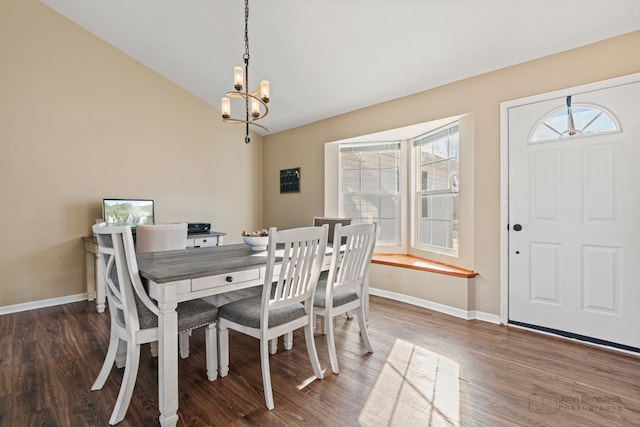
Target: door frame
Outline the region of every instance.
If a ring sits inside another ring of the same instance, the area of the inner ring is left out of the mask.
[[[500,105],[500,241],[500,324],[508,324],[509,296],[509,232],[508,228],[509,212],[508,199],[509,183],[509,123],[508,110],[512,108],[556,98],[563,98],[578,93],[603,89],[611,87],[640,81],[640,73],[632,74],[549,92],[503,102]]]

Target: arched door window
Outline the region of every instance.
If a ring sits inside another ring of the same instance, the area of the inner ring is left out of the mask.
[[[614,115],[603,107],[587,103],[579,103],[573,104],[569,95],[566,100],[566,106],[555,109],[543,117],[534,127],[528,140],[532,143],[597,134],[620,132],[620,126]]]

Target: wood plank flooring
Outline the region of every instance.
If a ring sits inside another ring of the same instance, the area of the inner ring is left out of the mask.
[[[357,321],[340,318],[336,321],[340,375],[330,372],[325,336],[316,335],[316,343],[326,378],[315,381],[307,357],[302,331],[296,332],[293,351],[283,351],[281,341],[277,354],[270,359],[276,409],[268,411],[264,405],[257,340],[230,331],[230,375],[210,383],[206,377],[203,332],[195,331],[191,339],[191,357],[179,361],[179,425],[184,426],[585,426],[640,426],[640,358],[525,331],[478,321],[468,321],[378,297],[371,297],[370,332],[375,353],[367,354],[358,335]],[[109,336],[109,314],[97,314],[93,302],[77,303],[0,316],[0,426],[107,426],[123,373],[114,367],[103,390],[91,392],[90,387],[102,364]],[[143,346],[138,380],[129,410],[121,426],[158,426],[157,391],[157,360],[151,357],[148,346]]]

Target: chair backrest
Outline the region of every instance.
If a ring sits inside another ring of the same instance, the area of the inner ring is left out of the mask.
[[[140,330],[140,317],[146,317],[157,316],[158,310],[147,294],[143,287],[139,274],[131,230],[130,226],[108,226],[104,223],[93,225],[92,229],[98,240],[98,246],[99,260],[102,264],[105,277],[107,295],[112,321],[133,333]]]
[[[336,224],[340,224],[344,226],[353,224],[354,220],[353,218],[340,218],[318,217],[313,217],[313,225],[317,227],[327,224],[329,225],[327,241],[328,245],[332,245],[334,241],[334,232]]]
[[[186,223],[178,223],[175,224],[138,225],[136,228],[136,251],[139,253],[171,250],[180,249],[185,249],[187,244],[188,227]]]
[[[333,250],[327,283],[327,301],[332,301],[332,295],[334,291],[356,288],[358,296],[362,296],[363,289],[376,242],[376,223],[372,224],[359,224],[344,226],[337,224],[335,228],[334,240],[347,240],[340,248],[336,246]]]
[[[285,306],[304,302],[307,314],[313,309],[313,298],[326,251],[327,234],[328,226],[320,227],[304,227],[279,231],[273,226],[269,231],[269,239],[267,251],[267,262],[265,278],[265,284],[263,288],[261,325],[267,325],[269,312]]]

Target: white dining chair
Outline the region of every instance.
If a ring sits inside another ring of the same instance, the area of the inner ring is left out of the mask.
[[[229,348],[228,329],[232,329],[259,339],[263,384],[266,407],[270,410],[274,408],[269,361],[269,341],[303,327],[308,355],[316,377],[321,380],[323,376],[317,354],[313,334],[312,319],[315,290],[326,250],[327,226],[323,227],[307,227],[278,231],[274,228],[269,229],[269,241],[267,251],[267,262],[263,289],[261,295],[226,304],[219,308],[218,332],[220,376],[227,376],[229,369]]]
[[[368,294],[368,283],[367,279],[368,269],[372,257],[376,239],[376,224],[359,224],[344,226],[336,224],[334,234],[334,241],[345,241],[338,251],[335,246],[332,254],[330,268],[327,276],[321,277],[318,283],[314,300],[314,314],[324,317],[324,327],[327,337],[331,366],[334,373],[339,373],[339,367],[336,350],[334,327],[334,317],[350,311],[355,312],[358,319],[359,329],[366,348],[369,353],[373,352],[367,329],[365,307]]]
[[[185,249],[187,245],[188,227],[187,223],[178,223],[174,224],[164,224],[142,225],[136,226],[136,252],[140,253],[161,251],[181,249]]]
[[[334,232],[336,224],[340,224],[344,226],[350,225],[354,223],[354,218],[336,217],[321,217],[315,216],[313,219],[313,226],[321,226],[327,223],[329,227],[328,232],[328,237],[327,242],[328,246],[332,247],[334,242]],[[325,279],[325,281],[328,274],[326,271],[323,271],[320,276],[320,280]],[[352,313],[348,310],[345,315],[348,319],[352,319]]]
[[[169,224],[145,224],[136,226],[136,236],[135,243],[136,253],[156,252],[161,251],[185,249],[187,245],[188,231],[188,227],[187,223],[171,223]],[[179,340],[180,356],[184,359],[189,356],[189,346],[190,332],[179,334]],[[151,344],[151,352],[154,357],[157,357],[157,343]]]
[[[349,218],[317,217],[317,216],[313,218],[313,226],[321,226],[326,224],[329,226],[328,233],[327,244],[332,247],[334,240],[334,232],[336,224],[340,224],[344,226],[354,224],[354,218]]]
[[[97,237],[99,256],[104,268],[108,303],[111,319],[110,341],[103,365],[91,389],[93,391],[102,389],[110,373],[121,343],[126,344],[126,357],[124,374],[118,395],[109,423],[113,425],[123,420],[128,408],[136,381],[140,358],[140,344],[156,342],[159,338],[158,317],[158,308],[149,297],[145,291],[139,274],[131,230],[129,226],[110,227],[102,223],[93,226],[93,231]],[[205,301],[198,299],[178,304],[176,311],[178,315],[178,331],[182,334],[201,327],[206,327],[206,362],[208,379],[213,382],[217,377],[217,344],[215,331],[218,309]]]

